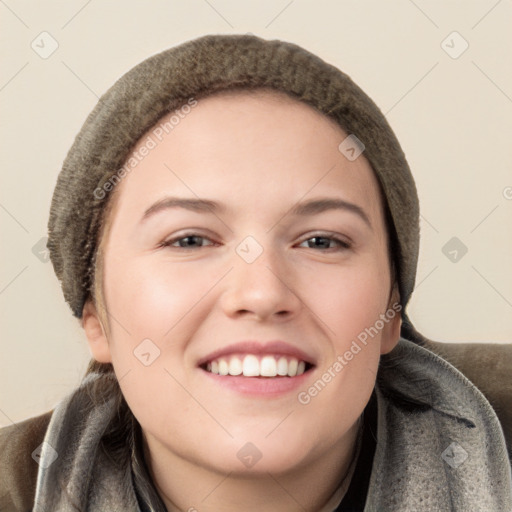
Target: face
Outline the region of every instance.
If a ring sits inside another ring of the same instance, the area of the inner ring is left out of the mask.
[[[140,155],[149,134],[156,143],[119,185],[108,238],[104,242],[104,297],[110,325],[107,336],[91,303],[85,307],[84,324],[94,358],[101,362],[112,362],[125,399],[141,426],[150,447],[189,464],[216,471],[247,471],[240,448],[262,454],[250,471],[285,471],[304,466],[339,447],[358,420],[373,390],[380,354],[391,351],[399,338],[400,316],[392,307],[386,228],[377,181],[364,154],[350,162],[337,148],[347,135],[327,117],[307,105],[276,93],[242,94],[202,98],[168,133],[148,132],[133,151]],[[287,375],[265,376],[214,375],[208,368],[225,372],[227,367],[214,354],[245,340],[254,343],[235,347],[225,359],[238,358],[227,371],[236,374],[240,365],[250,374],[251,362],[264,373],[279,371]],[[338,201],[336,208],[310,202],[323,199]],[[306,371],[297,377],[291,375],[304,359]]]

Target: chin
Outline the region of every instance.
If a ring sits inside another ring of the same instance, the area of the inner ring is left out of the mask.
[[[307,453],[307,449],[304,445],[304,440],[297,442],[287,442],[282,436],[274,440],[264,439],[259,441],[247,439],[243,441],[236,439],[231,441],[229,446],[222,449],[207,459],[210,464],[213,460],[217,460],[221,465],[215,469],[224,473],[231,472],[241,475],[253,476],[260,475],[286,473],[294,470],[303,465],[307,466],[307,460],[303,459]],[[228,452],[231,456],[225,457]]]

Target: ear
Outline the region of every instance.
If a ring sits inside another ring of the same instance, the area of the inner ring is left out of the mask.
[[[381,342],[381,354],[386,354],[392,351],[398,343],[400,336],[402,320],[401,317],[401,305],[399,305],[400,299],[398,284],[395,282],[390,298],[387,310],[385,314],[389,320],[385,324],[382,331]]]
[[[90,299],[84,304],[82,319],[82,326],[84,329],[92,356],[97,361],[101,363],[111,363],[112,361],[107,337],[96,308],[92,301]]]

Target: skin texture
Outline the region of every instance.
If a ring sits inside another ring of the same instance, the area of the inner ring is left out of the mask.
[[[299,403],[296,390],[279,397],[248,397],[211,383],[196,362],[212,351],[240,340],[285,340],[314,356],[317,363],[302,390],[309,388],[346,351],[361,332],[372,325],[399,299],[396,287],[391,289],[385,220],[377,180],[364,154],[350,162],[337,148],[347,135],[331,120],[308,105],[276,93],[214,95],[201,100],[118,185],[108,238],[104,239],[103,286],[109,326],[90,300],[84,308],[83,326],[94,358],[100,362],[112,362],[125,399],[143,429],[146,458],[155,484],[169,511],[196,509],[201,511],[262,510],[319,511],[337,488],[352,460],[359,418],[373,391],[380,355],[392,351],[399,338],[401,317],[397,313],[307,405]],[[363,208],[372,227],[349,210],[333,210],[298,218],[286,213],[299,202],[321,197],[341,198]],[[226,205],[226,211],[211,213],[176,208],[160,210],[141,222],[144,211],[166,196],[213,199]],[[134,356],[134,350],[147,338],[160,350],[160,355],[147,367]],[[249,264],[235,250],[247,236],[253,236],[263,252]],[[254,466],[247,468],[236,455],[247,442],[255,444],[262,456]],[[334,235],[352,244],[348,249],[331,239]],[[174,238],[174,247],[160,245]],[[202,238],[182,240],[190,233]],[[146,135],[133,150],[140,150]]]

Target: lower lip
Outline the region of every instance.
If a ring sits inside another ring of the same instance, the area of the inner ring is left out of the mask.
[[[260,377],[228,376],[223,376],[200,369],[208,378],[222,386],[242,394],[253,396],[268,397],[277,397],[293,391],[304,386],[307,380],[313,372],[314,368],[311,369],[298,376],[292,377]]]

